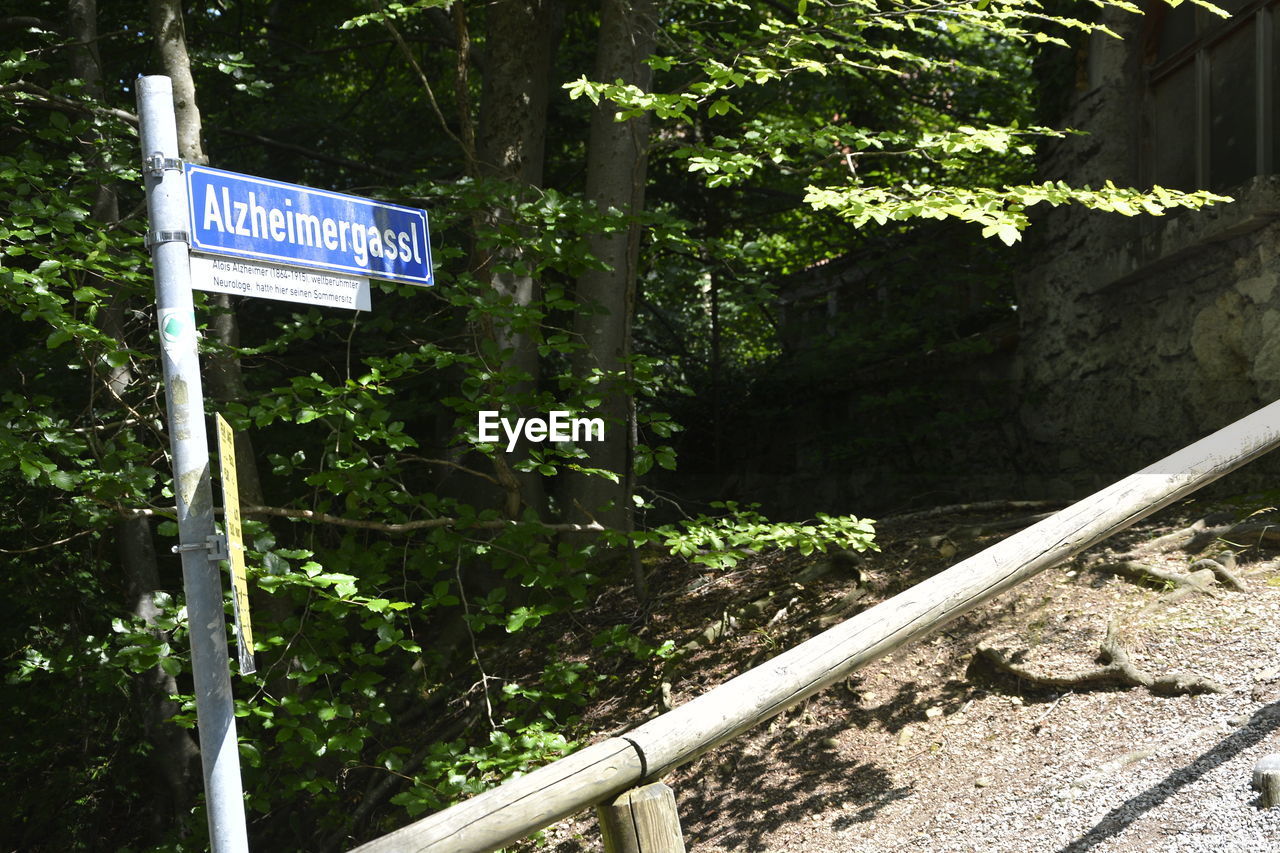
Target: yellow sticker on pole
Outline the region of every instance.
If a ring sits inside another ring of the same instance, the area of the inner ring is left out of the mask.
[[[241,524],[234,433],[230,425],[220,414],[215,414],[218,439],[225,528],[233,597],[238,659],[241,674],[250,674],[256,671],[253,650],[253,640],[249,609],[249,601]]]

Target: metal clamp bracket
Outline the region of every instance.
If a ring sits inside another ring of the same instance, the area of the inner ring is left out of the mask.
[[[156,245],[171,242],[175,242],[190,243],[190,236],[188,232],[184,230],[171,230],[169,231],[148,231],[144,238],[144,244],[147,251],[149,251]]]
[[[172,170],[181,171],[183,168],[183,160],[176,158],[166,158],[162,154],[157,152],[144,159],[143,166],[146,173],[153,177],[159,177],[167,170]]]
[[[226,537],[221,534],[207,535],[205,544],[196,544],[176,545],[171,548],[172,552],[176,554],[204,550],[208,551],[207,558],[211,561],[216,562],[230,559]]]

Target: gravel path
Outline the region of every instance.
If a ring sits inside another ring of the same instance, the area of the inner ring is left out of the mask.
[[[1280,567],[1268,563],[1252,568],[1249,593],[1187,598],[1143,624],[1134,660],[1155,672],[1183,671],[1206,675],[1227,685],[1229,693],[1161,698],[1137,687],[1030,696],[981,689],[948,698],[943,685],[917,694],[915,719],[899,727],[871,725],[842,733],[833,760],[852,753],[887,770],[881,804],[862,796],[846,799],[826,785],[834,799],[822,809],[759,834],[715,827],[697,844],[697,826],[707,818],[691,815],[691,851],[847,851],[851,853],[1004,851],[1151,853],[1167,851],[1280,851],[1280,808],[1261,810],[1250,783],[1253,764],[1266,753],[1280,752],[1280,586]],[[1101,632],[1103,600],[1112,592],[1111,612],[1135,609],[1149,593],[1113,580],[1094,590],[1046,577],[1023,590],[1023,600],[1051,601],[1036,611],[1013,610],[1004,627],[1027,633],[1027,615],[1042,639],[1029,656],[1029,669],[1048,672],[1086,668]],[[883,678],[945,669],[950,638],[933,642],[934,653],[900,657],[878,674]],[[1093,631],[1053,626],[1054,620],[1091,622]],[[769,804],[756,802],[754,811],[768,824]],[[861,685],[881,693],[874,676]],[[808,711],[820,727],[822,710]],[[930,719],[928,708],[943,709]]]
[[[1280,753],[1280,560],[1255,549],[1243,557],[1240,572],[1249,590],[1169,593],[1082,566],[1050,570],[923,641],[899,650],[767,725],[677,771],[665,780],[676,792],[686,844],[693,853],[945,853],[971,851],[986,853],[1163,853],[1167,851],[1280,851],[1280,807],[1262,810],[1250,783],[1253,764],[1267,753]],[[975,661],[973,651],[980,640],[1002,645],[1028,672],[1059,675],[1094,668],[1107,624],[1120,624],[1133,663],[1155,675],[1182,673],[1203,676],[1225,685],[1227,693],[1166,697],[1136,687],[1090,687],[1066,691],[1034,685]],[[548,848],[557,853],[599,850],[598,831],[590,815],[580,815],[547,831]],[[879,555],[881,576],[920,559],[920,549],[906,540]],[[726,674],[703,670],[674,685],[678,704]],[[1170,555],[1170,568],[1184,571],[1190,556]],[[1155,536],[1155,526],[1134,536]]]

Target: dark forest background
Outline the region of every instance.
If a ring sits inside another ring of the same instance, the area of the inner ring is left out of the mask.
[[[1075,60],[1065,38],[1093,25],[992,0],[930,4],[644,0],[392,3],[219,0],[203,2],[0,2],[0,546],[6,586],[0,628],[4,667],[0,835],[12,849],[203,849],[205,839],[174,515],[132,90],[139,73],[173,78],[183,160],[427,209],[437,282],[431,289],[375,281],[371,313],[197,293],[207,404],[237,428],[259,672],[235,680],[251,837],[260,849],[341,849],[573,749],[585,736],[576,719],[602,675],[594,661],[563,656],[546,629],[610,586],[628,590],[636,617],[595,637],[596,655],[648,661],[671,653],[644,640],[653,554],[678,553],[713,568],[732,565],[742,548],[865,549],[874,543],[870,515],[986,496],[1019,496],[1018,470],[997,452],[1013,427],[1009,359],[1019,335],[1013,285],[1031,205],[1071,203],[1128,214],[1203,203],[1205,196],[1072,187],[1035,178],[1036,145],[1055,136],[1039,104],[1071,81]],[[476,412],[495,409],[515,417],[561,409],[606,419],[604,443],[495,447],[476,440]]]

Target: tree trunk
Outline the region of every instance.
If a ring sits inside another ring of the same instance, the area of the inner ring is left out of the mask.
[[[567,483],[568,504],[574,521],[597,521],[609,527],[629,528],[631,519],[633,402],[626,384],[630,374],[627,360],[631,351],[631,322],[636,291],[640,228],[633,222],[628,228],[593,235],[588,241],[592,254],[608,265],[609,269],[589,271],[577,280],[577,301],[582,308],[575,321],[575,330],[587,346],[575,361],[575,373],[582,378],[598,368],[606,377],[600,413],[606,420],[605,441],[585,446],[591,456],[585,465],[617,472],[621,479],[616,484],[604,478],[572,474]],[[586,196],[602,211],[633,217],[643,210],[649,127],[648,114],[622,122],[615,121],[615,108],[603,101],[593,116],[588,149]],[[651,84],[651,70],[646,62],[654,47],[654,9],[652,0],[604,0],[595,79],[611,81],[619,79],[647,90]]]
[[[160,56],[164,74],[171,78],[174,96],[180,156],[185,160],[199,164],[208,164],[201,140],[201,121],[187,47],[181,5],[177,0],[151,0],[150,9],[155,45]]]
[[[501,206],[489,212],[483,225],[493,229],[509,222],[524,190],[542,184],[548,95],[558,4],[553,0],[498,0],[487,9],[486,59],[476,151],[477,168],[481,177],[504,179],[513,190]],[[521,373],[526,377],[508,388],[508,394],[524,395],[536,392],[540,373],[536,343],[531,335],[512,324],[493,322],[484,331],[505,355],[501,370]],[[515,266],[523,251],[518,246],[501,249],[496,256],[475,257],[472,264],[500,297],[508,298],[517,310],[532,305],[538,297],[538,284],[531,274],[497,268]],[[498,478],[506,491],[504,510],[515,518],[526,506],[545,516],[545,494],[540,474],[515,474],[511,468],[527,455],[527,446],[517,446],[511,453],[497,452]]]
[[[208,159],[201,142],[202,126],[186,42],[181,6],[178,0],[151,0],[151,17],[164,74],[172,78],[180,156],[185,162],[207,165]],[[219,401],[239,400],[246,396],[239,358],[230,352],[217,352],[210,358],[206,377],[211,397]],[[212,336],[220,344],[231,349],[239,344],[238,324],[228,294],[217,293],[209,297],[215,311],[211,325]],[[237,460],[245,470],[240,477],[244,501],[256,505],[263,503],[254,455],[246,434],[237,434]]]
[[[157,840],[182,821],[194,802],[193,783],[200,751],[187,732],[170,721],[181,708],[171,697],[179,693],[175,678],[158,666],[133,676],[133,694],[143,725],[145,742],[151,747],[148,759],[151,766],[152,802],[149,830],[152,838]],[[118,555],[131,614],[149,627],[158,640],[164,640],[164,632],[156,627],[159,611],[155,599],[161,588],[149,518],[137,516],[119,519],[115,527]],[[68,16],[71,47],[69,58],[73,75],[84,81],[86,93],[101,102],[106,99],[98,43],[96,0],[68,0]],[[124,319],[129,295],[121,288],[88,272],[89,284],[113,295],[110,304],[97,316],[100,328],[126,348]],[[91,215],[97,223],[110,224],[119,220],[118,200],[114,187],[105,184],[98,187]],[[121,401],[135,379],[128,363],[109,367],[103,381],[111,397]],[[91,144],[85,154],[89,157],[97,156]]]
[[[136,676],[134,680],[134,696],[142,711],[141,718],[146,740],[154,749],[149,758],[153,771],[149,777],[152,787],[152,800],[155,805],[150,817],[153,837],[159,839],[173,827],[182,825],[194,802],[194,780],[199,776],[199,749],[187,731],[170,722],[181,708],[172,698],[179,692],[175,678],[156,666]],[[165,633],[154,627],[160,611],[155,601],[160,584],[150,520],[143,515],[120,520],[116,527],[120,561],[125,568],[127,591],[133,615],[149,626],[158,638]]]
[[[164,74],[172,78],[180,156],[187,162],[207,164],[208,159],[201,142],[202,124],[185,36],[181,6],[178,0],[151,0],[151,17]],[[238,324],[229,294],[218,293],[208,295],[213,314],[210,326],[211,336],[225,349],[213,353],[206,361],[205,377],[210,398],[221,403],[244,400],[250,397],[244,383],[240,360],[233,350],[241,344]],[[238,430],[234,439],[240,497],[242,504],[257,506],[265,504],[254,448],[248,431]],[[272,622],[281,623],[292,614],[292,606],[287,597],[281,595],[253,594],[252,609],[265,614]],[[286,679],[290,667],[282,660],[267,660],[265,664],[268,691],[278,697],[295,691],[295,683]]]

